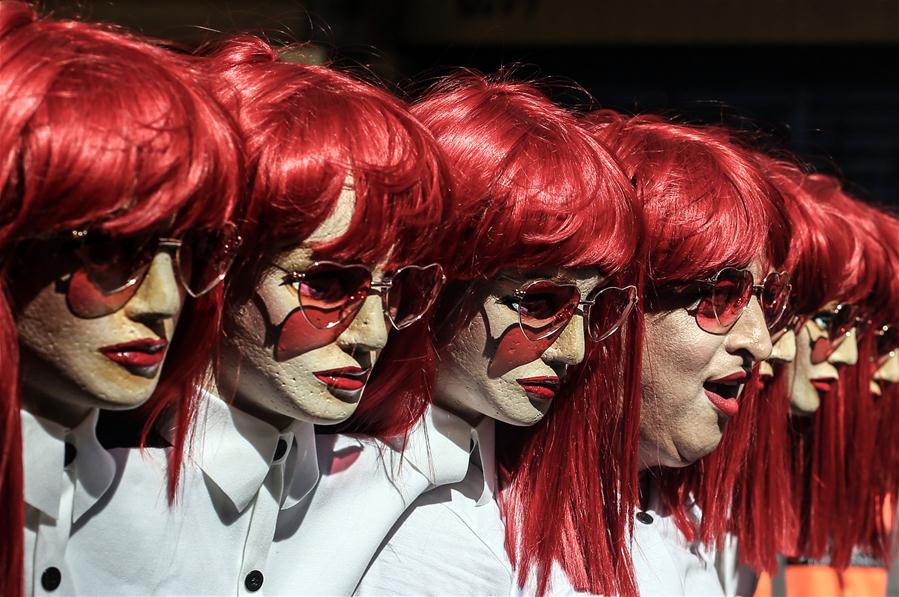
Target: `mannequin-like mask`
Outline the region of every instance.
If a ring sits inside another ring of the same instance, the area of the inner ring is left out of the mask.
[[[230,263],[236,237],[230,227],[226,232],[191,233],[178,240],[150,234],[139,237],[112,237],[98,231],[79,231],[55,241],[40,242],[21,250],[11,273],[14,309],[23,362],[23,403],[32,412],[71,425],[78,422],[87,408],[134,409],[148,399],[155,389],[186,293],[199,297],[220,282]]]
[[[355,207],[355,191],[345,186],[332,213],[300,246],[286,249],[277,255],[258,282],[253,298],[237,310],[228,325],[221,376],[228,385],[222,392],[223,396],[234,395],[237,406],[282,428],[297,419],[320,424],[339,423],[354,412],[380,351],[386,346],[389,325],[401,329],[423,316],[434,300],[443,281],[442,270],[437,266],[409,266],[387,273],[380,264],[337,263],[313,255],[313,246],[339,238],[348,231]]]
[[[473,423],[485,415],[513,425],[528,426],[539,422],[549,409],[565,378],[569,368],[583,362],[586,340],[600,341],[618,329],[635,304],[635,288],[601,287],[602,279],[595,269],[556,269],[543,272],[505,271],[491,281],[475,283],[464,301],[478,307],[459,331],[440,348],[434,402]],[[443,321],[434,325],[452,327],[452,322]]]
[[[783,365],[793,362],[796,356],[797,345],[796,340],[796,333],[791,329],[786,329],[776,336],[772,337],[773,345],[771,355],[759,364],[759,375],[763,383],[766,383],[772,379],[774,375],[774,366]]]
[[[760,265],[756,259],[748,269],[725,268],[709,280],[674,285],[654,300],[656,304],[645,320],[645,335],[641,382],[642,390],[640,454],[641,468],[662,465],[676,467],[688,465],[710,452],[718,445],[725,423],[739,411],[739,396],[756,362],[769,357],[772,347],[767,321],[776,322],[782,315],[790,289],[783,274],[769,273],[761,286],[753,283],[762,278]]]
[[[796,357],[793,364],[793,384],[791,390],[791,407],[794,415],[806,416],[815,413],[820,406],[821,399],[838,381],[840,368],[847,365],[856,365],[858,357],[855,310],[852,305],[842,305],[832,302],[805,322],[797,336]]]
[[[872,358],[872,378],[870,382],[870,391],[873,396],[881,396],[886,386],[899,382],[899,335],[896,328],[890,325],[885,325],[875,330],[875,354]]]

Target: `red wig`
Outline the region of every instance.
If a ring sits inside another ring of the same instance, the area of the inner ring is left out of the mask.
[[[897,311],[892,290],[896,276],[890,254],[894,249],[889,246],[884,227],[878,225],[878,221],[885,221],[889,218],[869,205],[855,202],[844,207],[850,214],[850,220],[862,245],[867,280],[862,279],[863,286],[857,290],[855,300],[861,309],[863,320],[857,331],[858,364],[843,369],[840,376],[844,422],[841,428],[845,434],[842,479],[833,481],[841,488],[843,502],[834,513],[841,512],[840,525],[835,527],[830,556],[834,567],[841,568],[849,565],[854,547],[885,562],[889,559],[889,530],[884,526],[883,509],[889,490],[888,484],[877,474],[888,472],[879,470],[881,451],[892,443],[892,434],[884,436],[880,445],[878,431],[885,403],[870,393],[871,363],[875,356],[875,328],[894,321]]]
[[[217,95],[233,111],[242,132],[249,174],[241,234],[244,240],[227,285],[225,318],[250,297],[275,256],[302,243],[332,213],[342,189],[351,179],[356,198],[355,209],[348,231],[338,238],[312,247],[315,256],[374,264],[386,261],[387,269],[417,262],[440,241],[432,232],[445,218],[445,168],[431,134],[409,114],[404,103],[383,90],[327,67],[281,61],[273,48],[257,37],[241,36],[207,49],[207,66],[218,78]],[[179,405],[169,479],[170,499],[174,497],[197,395],[196,389],[190,401],[170,399]]]
[[[599,138],[609,144],[636,185],[646,219],[648,251],[646,310],[656,309],[652,298],[670,283],[708,278],[725,266],[746,267],[756,256],[776,268],[785,262],[790,229],[780,194],[765,176],[751,152],[737,144],[727,130],[709,126],[699,127],[676,124],[654,116],[627,117],[608,111],[600,111],[590,115],[590,122]],[[677,470],[655,471],[662,501],[688,537],[694,537],[697,530],[690,511],[695,501],[702,502],[699,481],[704,466],[700,464]],[[728,446],[727,459],[741,462],[748,447],[741,441]],[[752,416],[757,407],[741,399],[740,416]],[[627,448],[637,451],[636,442]]]
[[[718,449],[700,462],[692,489],[703,512],[700,538],[709,545],[720,542],[727,531],[738,538],[740,559],[752,568],[773,573],[777,568],[776,553],[791,552],[798,532],[797,515],[792,497],[792,447],[790,432],[790,389],[782,364],[774,363],[774,378],[766,386],[755,382],[744,389],[741,400],[750,407],[729,423]],[[790,247],[784,270],[790,275],[793,288],[792,306],[801,316],[811,316],[840,294],[846,279],[846,270],[855,242],[844,233],[849,224],[836,209],[816,201],[813,194],[816,183],[793,162],[759,155],[760,165],[782,196],[791,228]],[[733,453],[743,454],[742,460],[734,460]]]
[[[240,174],[238,140],[228,117],[200,84],[190,62],[155,44],[109,26],[43,18],[24,2],[4,1],[0,3],[0,261],[4,267],[0,283],[0,373],[5,381],[0,394],[2,453],[0,460],[0,525],[4,536],[0,544],[0,595],[19,594],[23,587],[22,533],[23,519],[18,341],[6,289],[15,282],[8,267],[23,242],[50,237],[88,226],[116,236],[156,231],[171,237],[191,227],[220,228],[229,217],[238,193]],[[193,348],[209,339],[210,324],[203,318],[216,298],[207,296],[187,304],[160,383],[171,381],[173,368],[184,378],[199,375],[205,366]]]
[[[830,557],[832,566],[839,569],[848,567],[854,546],[861,541],[859,535],[870,485],[871,464],[866,460],[873,455],[876,418],[868,390],[869,366],[861,362],[871,357],[864,349],[865,343],[859,341],[859,364],[842,368],[838,383],[824,398],[812,421],[797,421],[794,455],[794,498],[799,517],[800,531],[795,549],[795,554],[813,558]],[[875,236],[871,210],[848,195],[836,179],[819,175],[814,177],[817,186],[815,198],[844,214],[856,245],[847,260],[843,289],[833,300],[859,305],[865,311],[876,306],[873,296],[883,296],[884,250]]]
[[[450,164],[456,212],[445,224],[452,244],[436,247],[432,259],[443,264],[449,281],[432,317],[437,347],[449,341],[476,314],[475,284],[508,269],[530,270],[552,267],[598,267],[617,283],[638,283],[638,268],[633,262],[640,252],[641,222],[630,183],[609,153],[581,128],[572,114],[556,105],[532,85],[463,71],[436,84],[412,111],[431,130]],[[532,428],[497,425],[497,460],[504,477],[500,500],[507,527],[507,549],[522,584],[529,578],[537,579],[539,593],[546,592],[551,564],[558,562],[579,589],[602,593],[634,594],[635,588],[624,538],[628,515],[625,503],[612,497],[627,492],[630,454],[616,448],[615,435],[626,432],[624,412],[633,404],[638,380],[630,355],[639,350],[639,318],[633,318],[621,332],[597,346],[590,346],[584,363],[571,371],[546,418]],[[419,361],[420,381],[389,393],[372,387],[351,422],[350,430],[382,437],[407,431],[422,415],[430,399],[435,359],[432,346]],[[383,355],[378,365],[396,379],[399,362]]]

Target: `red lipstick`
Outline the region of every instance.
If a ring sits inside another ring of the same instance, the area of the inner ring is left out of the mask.
[[[710,380],[703,384],[705,393],[710,402],[721,412],[729,417],[735,416],[739,411],[740,406],[737,398],[741,387],[745,383],[750,379],[752,373],[742,370],[716,379]]]
[[[313,375],[328,387],[340,390],[349,391],[357,391],[362,389],[366,383],[371,370],[370,368],[363,369],[359,367],[346,367],[337,369],[314,372]]]
[[[161,364],[164,359],[168,344],[167,340],[160,338],[146,338],[129,342],[102,347],[97,349],[111,360],[127,367],[135,367],[142,368],[153,367]]]
[[[817,379],[812,379],[811,383],[818,391],[827,393],[833,386],[837,380],[832,378],[819,378]]]
[[[532,397],[541,400],[549,400],[555,397],[558,392],[560,384],[560,379],[556,376],[544,376],[542,377],[521,378],[516,380],[524,389],[527,394]]]

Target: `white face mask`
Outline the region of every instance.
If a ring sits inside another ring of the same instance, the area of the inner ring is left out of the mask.
[[[515,291],[531,280],[553,279],[575,284],[583,297],[587,296],[601,284],[601,278],[595,270],[581,269],[558,269],[539,273],[506,272],[496,279],[478,284],[472,299],[478,302],[479,307],[471,319],[439,352],[438,368],[434,402],[472,422],[486,416],[514,425],[529,426],[539,422],[549,409],[565,378],[568,368],[582,362],[585,352],[585,331],[583,314],[578,311],[561,331],[541,340],[527,339],[519,326],[518,306],[513,299]]]
[[[79,422],[89,407],[115,410],[135,408],[144,403],[155,390],[185,297],[184,290],[177,279],[172,255],[161,251],[155,255],[135,294],[120,308],[109,314],[94,318],[82,318],[73,314],[66,302],[66,285],[71,276],[69,271],[46,281],[26,281],[15,286],[26,296],[18,297],[15,317],[21,350],[22,366],[23,406],[34,413],[70,426]],[[61,256],[42,255],[34,258],[39,262],[29,265],[35,272],[52,272],[59,268]]]
[[[223,348],[224,357],[218,384],[223,395],[234,394],[236,405],[282,428],[295,419],[321,424],[331,424],[343,421],[355,411],[372,368],[387,341],[388,330],[379,296],[371,295],[366,298],[357,314],[328,329],[318,329],[310,324],[299,309],[299,284],[286,280],[286,272],[305,272],[313,263],[311,246],[341,237],[349,228],[355,207],[355,195],[352,187],[346,186],[340,196],[333,212],[306,241],[296,248],[282,252],[258,282],[254,299],[241,306],[233,316]],[[373,268],[375,278],[384,276],[380,267]],[[283,325],[289,317],[295,325]]]

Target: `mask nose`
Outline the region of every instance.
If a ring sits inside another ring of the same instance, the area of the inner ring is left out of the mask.
[[[183,304],[184,294],[176,276],[175,267],[172,256],[166,252],[160,252],[155,255],[145,276],[138,290],[125,306],[125,313],[132,320],[148,323],[175,318],[178,314]]]
[[[567,367],[579,364],[584,360],[586,347],[586,343],[583,316],[576,314],[568,323],[550,347],[543,353],[542,358],[549,366],[560,365]]]
[[[381,297],[374,295],[370,295],[366,299],[362,307],[356,315],[353,321],[337,339],[337,344],[346,352],[351,354],[355,351],[381,351],[386,345],[389,333],[382,306]]]

